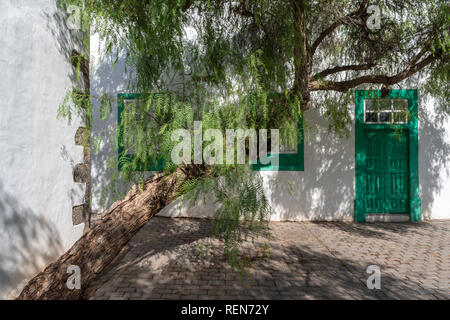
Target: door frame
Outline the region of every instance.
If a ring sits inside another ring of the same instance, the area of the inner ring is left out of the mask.
[[[419,195],[418,156],[418,98],[417,89],[401,89],[397,90],[390,90],[385,98],[396,99],[408,99],[408,104],[409,116],[408,123],[400,124],[365,124],[364,119],[364,99],[376,99],[382,97],[381,90],[356,90],[355,93],[355,222],[366,222],[366,210],[364,202],[365,197],[364,178],[365,157],[364,146],[364,129],[368,128],[373,129],[391,129],[395,128],[402,129],[407,129],[409,133],[409,168],[410,172],[409,177],[410,192],[409,197],[409,211],[410,221],[416,222],[421,221],[421,203]]]

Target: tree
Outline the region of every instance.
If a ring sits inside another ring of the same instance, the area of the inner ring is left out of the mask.
[[[245,260],[240,260],[239,245],[246,236],[258,236],[264,221],[271,211],[259,181],[247,167],[238,165],[174,164],[170,158],[174,143],[169,137],[179,128],[192,128],[194,120],[203,120],[203,130],[210,128],[281,128],[282,143],[294,144],[297,139],[296,122],[308,108],[321,108],[323,116],[329,120],[331,132],[342,135],[346,133],[350,123],[352,88],[380,87],[385,94],[393,85],[411,81],[442,101],[441,105],[448,111],[449,39],[449,6],[442,0],[381,0],[373,4],[367,0],[350,1],[344,0],[148,0],[64,0],[64,4],[83,6],[83,21],[100,36],[108,54],[118,56],[124,48],[128,68],[134,76],[129,85],[130,91],[142,92],[144,103],[125,109],[119,134],[136,155],[132,160],[123,158],[121,178],[139,183],[129,194],[106,212],[104,222],[91,230],[78,241],[71,250],[31,281],[21,294],[21,298],[56,297],[81,297],[80,293],[68,292],[63,285],[67,276],[64,271],[67,264],[78,264],[86,276],[83,287],[112,260],[126,241],[154,214],[180,194],[193,199],[212,191],[220,206],[213,221],[215,235],[225,240],[225,252],[232,261],[245,264]],[[69,118],[74,109],[91,114],[90,99],[101,99],[102,114],[107,115],[114,97],[93,97],[77,88],[68,93],[75,104],[63,103],[60,114]],[[147,180],[136,169],[162,160],[164,164],[163,173]],[[185,30],[191,30],[194,37],[186,37]],[[89,57],[88,48],[83,56]],[[101,243],[97,248],[91,243]],[[419,77],[426,82],[419,83]]]

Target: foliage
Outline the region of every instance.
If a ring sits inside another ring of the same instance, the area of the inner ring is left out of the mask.
[[[335,0],[151,0],[62,0],[63,5],[77,5],[83,8],[83,22],[89,24],[91,33],[99,34],[105,57],[113,57],[111,68],[120,59],[125,60],[130,80],[127,91],[143,93],[142,102],[125,109],[122,119],[124,147],[136,155],[131,162],[125,163],[119,177],[113,177],[114,181],[130,180],[141,181],[145,178],[137,169],[163,158],[165,173],[176,169],[170,158],[172,147],[171,134],[178,128],[192,129],[194,120],[203,120],[203,130],[215,128],[223,131],[227,128],[282,128],[282,142],[292,146],[296,144],[296,122],[308,108],[317,108],[329,122],[330,131],[345,136],[352,122],[353,88],[381,87],[386,88],[412,79],[442,101],[442,105],[448,112],[449,36],[450,17],[448,3],[438,0],[384,0],[376,2],[381,14],[381,28],[372,29],[367,25],[369,1]],[[183,189],[183,194],[197,195],[212,192],[220,205],[214,220],[215,234],[225,240],[226,253],[233,259],[246,232],[257,236],[263,220],[270,215],[270,207],[259,180],[246,167],[231,165],[216,165],[211,168],[211,176],[201,181],[190,181]],[[116,97],[76,94],[72,90],[60,108],[60,115],[70,119],[74,107],[80,112],[80,105],[90,116],[92,105],[87,100],[97,100],[102,118],[108,118]],[[117,159],[112,158],[108,164],[117,168]],[[82,55],[89,57],[89,47]],[[416,79],[426,79],[423,84]]]

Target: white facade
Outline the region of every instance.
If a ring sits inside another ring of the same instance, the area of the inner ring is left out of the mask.
[[[0,160],[0,298],[14,297],[27,280],[69,248],[83,233],[84,224],[72,226],[72,207],[84,203],[85,184],[73,183],[73,166],[83,161],[83,147],[74,145],[75,132],[80,125],[80,119],[75,119],[69,127],[65,121],[57,120],[58,107],[75,78],[69,59],[70,53],[77,46],[64,24],[65,17],[57,7],[55,0],[1,0],[0,5],[0,69],[2,73],[0,80],[0,149],[2,153]]]
[[[266,193],[276,213],[272,216],[272,220],[286,220],[299,221],[312,220],[319,221],[354,220],[355,180],[355,137],[354,122],[348,138],[339,138],[329,134],[327,121],[323,119],[315,108],[313,100],[311,109],[305,112],[304,116],[309,128],[305,132],[304,171],[288,172],[254,172],[263,176]],[[442,111],[432,99],[425,100],[419,89],[419,185],[423,219],[450,219],[450,152],[450,117]],[[99,96],[105,93],[113,97],[120,93],[127,93],[126,86],[129,75],[125,74],[123,59],[111,71],[109,60],[101,55],[102,49],[97,36],[92,36],[91,41],[91,54],[95,59],[94,69],[91,84],[91,93]],[[100,154],[92,154],[91,172],[93,211],[100,212],[112,203],[112,199],[103,199],[100,194],[105,185],[109,185],[112,175],[111,171],[107,172],[105,160],[110,156],[114,156],[118,153],[111,148],[109,140],[101,145]],[[214,213],[214,206],[201,204],[190,208],[185,201],[178,200],[163,209],[160,215],[176,217],[207,217]],[[113,132],[117,124],[117,104],[113,105],[112,116],[106,122],[99,119],[99,102],[94,98],[94,138],[105,132]]]
[[[354,220],[355,180],[355,139],[353,126],[348,139],[341,139],[328,134],[328,123],[319,116],[313,105],[311,109],[305,112],[305,121],[314,128],[309,138],[305,132],[304,171],[294,172],[272,172],[264,171],[256,173],[263,176],[266,194],[270,200],[271,206],[276,210],[271,220],[278,221],[327,221]],[[419,186],[421,203],[422,219],[450,219],[450,116],[446,114],[435,105],[433,100],[426,101],[419,97]],[[191,216],[206,217],[214,211],[212,207],[201,205],[191,208],[185,203],[178,201],[164,209],[159,215],[187,217]]]
[[[66,17],[54,0],[1,0],[0,5],[0,69],[2,73],[0,80],[0,149],[2,153],[0,160],[0,299],[15,296],[27,280],[69,248],[83,235],[84,224],[73,225],[72,208],[84,203],[86,185],[73,182],[73,170],[76,165],[83,162],[83,147],[75,145],[74,137],[82,120],[74,118],[71,125],[57,118],[57,110],[67,90],[73,86],[76,76],[69,60],[73,49],[79,50],[79,42],[66,26]],[[295,221],[314,220],[353,220],[355,193],[355,131],[353,127],[348,138],[339,138],[329,134],[328,124],[315,109],[313,100],[312,108],[304,114],[308,127],[305,133],[304,171],[282,172],[254,172],[264,178],[265,191],[276,213],[270,219]],[[434,100],[424,100],[419,90],[419,184],[423,219],[450,219],[450,117],[442,111]],[[117,101],[113,106],[112,115],[106,120],[100,120],[100,104],[97,98],[106,93],[111,96],[127,92],[127,77],[123,59],[111,70],[112,58],[103,55],[104,50],[95,35],[91,37],[91,56],[93,64],[90,86],[94,107],[92,140],[103,137],[98,153],[92,152],[90,165],[92,212],[101,212],[115,200],[103,192],[113,185],[112,180],[118,169],[106,166],[107,159],[118,155],[113,147],[117,122]],[[162,210],[160,216],[207,217],[214,213],[214,204],[192,206],[180,199]],[[121,191],[127,191],[128,186],[121,184]]]

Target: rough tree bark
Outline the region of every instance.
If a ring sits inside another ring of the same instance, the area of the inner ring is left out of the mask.
[[[294,84],[293,91],[299,93],[301,98],[302,110],[306,110],[310,108],[311,102],[311,97],[308,88],[310,79],[311,63],[311,58],[309,54],[306,26],[306,20],[305,3],[293,2],[293,18],[296,29],[294,36],[295,40],[294,45],[294,66],[295,70],[294,75]]]
[[[134,186],[123,200],[115,202],[111,207],[102,214],[102,221],[85,234],[65,253],[56,261],[47,266],[44,270],[31,279],[18,297],[19,300],[42,299],[82,299],[84,292],[91,282],[118,254],[125,245],[147,221],[177,197],[180,186],[188,179],[204,177],[208,173],[203,167],[190,166],[177,169],[174,173],[165,176],[158,174],[146,181],[144,189],[140,191],[138,186]],[[66,273],[69,265],[77,265],[81,271],[81,289],[70,290],[66,284],[70,274]]]

